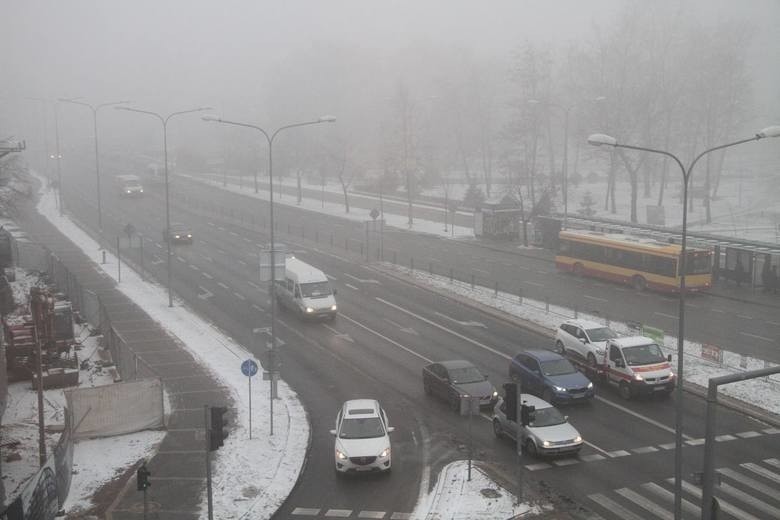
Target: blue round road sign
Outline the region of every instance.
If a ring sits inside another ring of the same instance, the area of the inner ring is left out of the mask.
[[[241,370],[243,374],[248,377],[254,376],[258,371],[258,366],[252,359],[248,359],[241,363]]]

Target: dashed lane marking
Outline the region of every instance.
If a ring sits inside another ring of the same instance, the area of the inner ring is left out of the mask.
[[[359,291],[359,288],[351,284],[347,283],[345,283],[345,286],[352,289],[356,291]]]
[[[624,520],[644,520],[643,518],[626,509],[615,501],[601,494],[592,494],[587,497],[605,509],[618,515],[618,517]]]
[[[603,460],[606,458],[604,455],[598,454],[588,454],[590,455],[581,456],[580,459],[584,462],[591,462]]]
[[[532,464],[524,466],[527,470],[531,471],[535,471],[544,469],[548,469],[552,467],[550,464],[546,463],[535,463],[537,464]]]
[[[740,334],[757,339],[758,339],[769,342],[773,342],[772,338],[767,338],[762,336],[749,333],[745,332],[739,332],[739,334]]]
[[[642,454],[651,453],[659,451],[655,446],[646,446],[644,447],[636,448],[631,450],[633,453],[638,454]]]
[[[668,314],[659,312],[655,312],[652,314],[675,320],[678,319],[678,316]]]
[[[748,431],[744,432],[736,433],[735,435],[740,438],[745,439],[757,437],[761,435],[759,432],[753,431]]]
[[[315,516],[319,515],[320,509],[308,508],[302,508],[298,507],[293,510],[291,514],[295,515],[304,516]]]
[[[741,315],[737,314],[736,316],[739,318],[748,320],[752,320],[753,318],[751,316]]]
[[[699,446],[705,444],[706,439],[702,438],[698,438],[696,439],[690,439],[685,441],[685,444],[691,446]]]
[[[358,514],[358,518],[373,519],[381,519],[385,517],[386,512],[382,511],[360,511]]]
[[[206,272],[202,272],[203,276],[209,279],[213,279],[213,276]]]
[[[629,454],[631,453],[625,450],[614,450],[616,451],[608,452],[609,457],[613,458],[617,458],[627,456],[631,455]]]
[[[714,308],[713,308],[712,307],[711,312],[720,313],[725,313],[726,311],[720,309]]]
[[[229,287],[225,284],[222,282],[218,282],[217,285],[218,285],[224,289],[227,290],[229,290]]]
[[[189,267],[194,270],[197,271],[199,271],[199,268],[196,266],[192,264],[189,264]]]
[[[243,301],[246,301],[246,297],[243,295],[237,292],[232,293],[239,299]]]
[[[324,517],[337,517],[346,518],[352,515],[352,510],[336,509],[330,509],[324,513]]]
[[[723,434],[725,435],[720,435],[715,437],[715,441],[717,442],[721,442],[734,440],[738,437],[728,434]]]
[[[583,295],[584,298],[597,301],[603,302],[607,302],[608,300],[604,298],[597,297],[588,295]]]

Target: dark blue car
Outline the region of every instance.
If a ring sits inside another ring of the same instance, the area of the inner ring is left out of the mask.
[[[529,350],[517,354],[511,362],[509,370],[510,379],[520,381],[523,391],[539,395],[544,400],[550,403],[559,403],[585,401],[594,397],[595,393],[593,383],[573,366],[570,362],[559,354],[546,350]]]

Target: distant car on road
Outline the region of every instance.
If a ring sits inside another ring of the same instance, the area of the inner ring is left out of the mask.
[[[524,404],[535,407],[534,420],[527,426],[521,427],[520,440],[524,451],[532,456],[569,455],[576,455],[582,447],[583,440],[580,434],[560,411],[548,402],[528,394],[521,394],[521,400]],[[508,420],[506,414],[506,405],[503,399],[496,404],[494,410],[493,425],[494,433],[497,438],[505,436],[517,441],[518,422]]]
[[[424,367],[422,372],[424,392],[428,395],[432,395],[447,400],[452,410],[456,412],[460,410],[460,401],[463,396],[471,396],[479,398],[480,407],[492,407],[498,399],[498,393],[496,389],[487,379],[472,363],[462,360],[435,362]]]
[[[181,223],[171,223],[169,233],[166,233],[166,230],[163,230],[163,241],[167,243],[169,239],[172,244],[193,244],[193,235],[190,228]]]
[[[523,390],[540,396],[546,401],[551,403],[564,402],[587,401],[595,396],[594,384],[573,366],[571,362],[560,355],[552,351],[540,349],[541,350],[530,350],[519,353],[512,359],[509,369],[509,377],[513,380],[520,380]]]
[[[577,319],[570,319],[561,324],[557,330],[555,343],[557,352],[564,355],[573,353],[587,361],[589,365],[595,366],[597,362],[605,357],[606,348],[608,340],[618,337],[617,333],[608,327],[592,321]]]
[[[343,404],[337,415],[334,429],[329,432],[335,436],[335,469],[337,473],[382,471],[388,473],[391,469],[391,447],[389,434],[393,432],[395,428],[389,426],[387,415],[376,400],[370,399],[356,399],[347,401]]]

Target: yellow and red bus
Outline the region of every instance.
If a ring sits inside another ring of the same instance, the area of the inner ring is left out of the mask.
[[[678,292],[680,281],[679,261],[681,256],[681,245],[666,243],[651,239],[617,233],[613,234],[583,230],[564,230],[559,232],[559,248],[555,260],[556,266],[559,270],[571,272],[581,276],[591,276],[621,283],[630,284],[639,290],[650,289],[669,292]],[[712,283],[712,268],[713,254],[711,250],[688,247],[686,263],[686,292],[702,291],[710,288]]]

